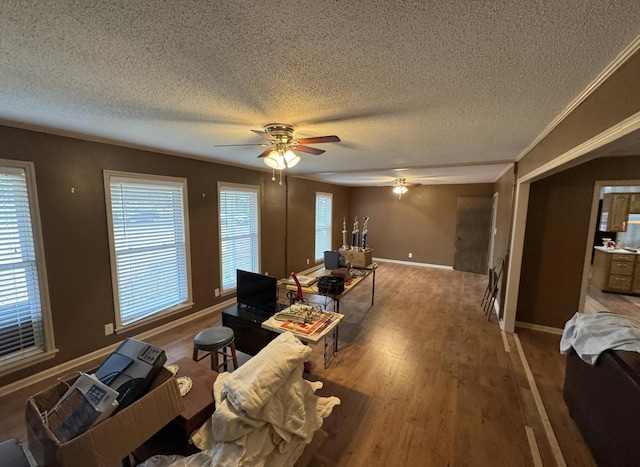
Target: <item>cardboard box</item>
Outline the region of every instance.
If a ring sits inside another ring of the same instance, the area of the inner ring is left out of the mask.
[[[344,255],[346,260],[351,264],[351,267],[358,268],[366,268],[372,264],[372,249],[368,249],[363,251],[355,249],[340,249],[339,251]]]
[[[39,466],[76,466],[80,465],[105,467],[117,465],[134,450],[183,411],[184,406],[176,380],[168,369],[162,368],[149,389],[141,398],[68,442],[60,443],[47,426],[42,415],[45,411],[51,409],[68,388],[67,384],[62,382],[39,393],[28,399],[25,413],[29,448]]]

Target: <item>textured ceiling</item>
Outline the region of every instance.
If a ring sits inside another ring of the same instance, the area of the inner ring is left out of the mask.
[[[297,138],[337,134],[343,142],[314,146],[327,151],[322,156],[304,155],[292,174],[348,185],[385,185],[398,175],[418,183],[454,183],[493,182],[557,117],[640,33],[640,3],[635,0],[604,1],[556,0],[520,1],[324,1],[320,0],[274,1],[104,1],[86,0],[24,1],[4,0],[0,20],[0,118],[7,124],[45,128],[50,131],[261,169],[267,168],[256,156],[264,150],[258,146],[215,147],[219,144],[259,144],[263,139],[250,131],[273,121],[293,124]]]

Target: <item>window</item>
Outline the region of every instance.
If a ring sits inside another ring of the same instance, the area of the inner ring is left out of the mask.
[[[0,161],[0,368],[2,372],[47,358],[53,354],[54,344],[48,302],[48,298],[38,211],[33,164],[11,161]]]
[[[219,193],[220,249],[221,259],[222,291],[226,292],[236,288],[236,270],[238,269],[254,272],[260,272],[259,227],[259,194],[258,187],[251,186],[219,183]]]
[[[332,238],[331,239],[332,221],[332,194],[318,192],[316,195],[316,207],[315,230],[315,257],[316,261],[322,260],[324,256],[324,251],[331,250]]]
[[[108,213],[110,245],[116,314],[116,330],[138,323],[146,322],[161,315],[183,310],[192,305],[190,272],[188,262],[189,254],[186,194],[186,180],[182,179],[105,171],[105,185]]]

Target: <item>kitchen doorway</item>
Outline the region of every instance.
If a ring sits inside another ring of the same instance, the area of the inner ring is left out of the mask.
[[[640,180],[618,180],[614,181],[597,181],[594,188],[591,222],[587,244],[580,305],[580,310],[584,313],[594,313],[604,311],[634,317],[640,319],[640,296],[626,293],[603,292],[601,264],[594,260],[594,250],[598,247],[604,248],[604,242],[609,238],[630,253],[637,248],[640,253],[640,214],[629,214],[625,232],[614,232],[609,236],[607,232],[607,221],[608,213],[601,214],[604,195],[608,193],[640,193]],[[629,280],[633,282],[636,273],[640,275],[640,258],[636,258],[636,265]]]

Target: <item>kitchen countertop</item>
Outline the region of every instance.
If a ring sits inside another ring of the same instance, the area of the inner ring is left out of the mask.
[[[632,248],[627,249],[623,248],[617,249],[618,248],[610,249],[606,248],[602,246],[595,246],[594,249],[606,253],[617,254],[621,254],[640,255],[640,250]]]

